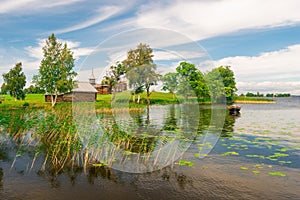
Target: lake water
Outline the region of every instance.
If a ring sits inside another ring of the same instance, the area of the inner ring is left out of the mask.
[[[69,167],[58,170],[47,166],[49,162],[45,163],[45,152],[40,154],[34,159],[37,147],[38,141],[31,140],[26,135],[20,138],[6,134],[4,125],[0,129],[3,133],[0,138],[0,199],[150,199],[300,199],[300,98],[295,96],[290,98],[278,98],[276,104],[243,104],[240,116],[230,116],[225,114],[222,122],[223,112],[219,108],[215,116],[209,106],[200,106],[199,111],[193,107],[184,108],[179,105],[152,106],[149,111],[142,114],[116,114],[114,121],[111,114],[98,114],[97,119],[103,130],[115,127],[115,122],[118,126],[118,134],[109,136],[110,144],[105,140],[102,146],[108,147],[104,150],[96,144],[86,144],[84,148],[93,147],[93,151],[89,151],[89,155],[97,161],[104,159],[110,167],[100,166],[98,162],[92,166],[86,167],[84,162],[80,163],[80,158],[88,154],[79,154],[74,157]],[[123,134],[137,130],[145,135],[134,136]],[[116,144],[127,151],[118,152],[116,148],[112,149],[109,145]],[[113,155],[115,160],[111,162],[105,155]],[[222,123],[222,130],[218,130],[218,123]],[[189,115],[181,116],[182,109]],[[141,155],[149,155],[144,161]],[[173,150],[174,144],[178,149]],[[176,138],[179,133],[181,139]],[[164,147],[157,150],[156,147]]]

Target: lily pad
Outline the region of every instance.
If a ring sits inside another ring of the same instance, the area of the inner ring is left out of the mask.
[[[195,153],[194,156],[198,158],[199,156],[200,158],[200,154],[199,153]]]
[[[275,171],[273,172],[269,172],[269,175],[276,176],[284,177],[287,175],[281,172]]]
[[[261,169],[263,168],[263,165],[259,164],[256,164],[254,167]]]
[[[248,170],[249,168],[241,166],[240,169],[243,170]]]
[[[229,151],[231,152],[226,152],[220,155],[223,155],[221,156],[234,155],[239,155],[239,153],[234,151]]]
[[[185,166],[186,165],[190,167],[194,166],[194,163],[189,161],[183,160],[179,160],[179,165],[181,166]]]
[[[286,164],[291,164],[293,162],[291,161],[285,161],[281,160],[280,162],[279,160],[279,163]]]

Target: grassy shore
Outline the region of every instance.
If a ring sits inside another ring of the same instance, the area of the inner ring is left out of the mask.
[[[25,100],[20,100],[14,101],[13,97],[6,95],[0,95],[0,99],[2,99],[2,104],[0,104],[0,108],[21,107],[28,107],[47,108],[51,108],[51,103],[45,101],[44,94],[28,94]],[[115,104],[127,103],[128,107],[132,109],[138,109],[143,108],[146,104],[146,93],[143,93],[141,96],[140,104],[132,102],[132,97],[129,92],[119,93],[115,96]],[[152,92],[150,99],[151,104],[157,104],[161,105],[166,104],[176,104],[183,100],[182,97],[173,98],[172,94],[170,93],[156,92]],[[242,104],[243,103],[257,103],[261,104],[268,103],[276,103],[273,99],[268,98],[236,97],[234,101],[236,103]],[[95,108],[98,109],[107,108],[105,109],[110,109],[112,106],[111,100],[113,95],[109,94],[107,95],[97,95],[97,99],[95,103]],[[210,104],[210,98],[200,99],[198,102],[202,104]],[[70,103],[62,103],[58,102],[57,107],[66,105],[70,105]]]
[[[270,98],[258,97],[242,97],[238,96],[240,97],[235,97],[234,102],[234,103],[243,104],[267,104],[276,103],[276,101]]]
[[[32,107],[51,108],[51,103],[45,102],[45,98],[43,94],[27,94],[25,100],[20,100],[14,101],[14,98],[9,95],[0,95],[0,99],[3,101],[0,105],[0,108],[21,107],[28,107],[28,106]],[[172,94],[168,93],[157,92],[153,92],[150,97],[151,104],[167,104],[178,103],[179,99],[172,97]],[[127,92],[122,94],[118,93],[115,98],[116,99],[116,103],[120,103],[120,101],[124,101],[131,102],[128,104],[129,108],[143,108],[146,104],[146,92],[141,95],[140,103],[133,103],[132,98],[129,92]],[[112,97],[112,93],[107,95],[97,95],[97,99],[95,103],[95,109],[106,108],[111,108],[112,104],[111,103]],[[64,102],[57,102],[56,106],[70,105],[70,103]],[[136,98],[137,101],[137,95]]]

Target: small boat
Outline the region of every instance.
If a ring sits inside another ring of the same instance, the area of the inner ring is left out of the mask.
[[[230,113],[231,114],[235,114],[235,115],[239,113],[241,109],[241,107],[237,105],[230,105],[229,107],[228,105],[228,109]]]

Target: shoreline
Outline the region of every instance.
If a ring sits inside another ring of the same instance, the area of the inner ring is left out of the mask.
[[[235,101],[234,102],[234,103],[243,104],[274,104],[277,102],[275,101],[258,100],[237,100]]]

